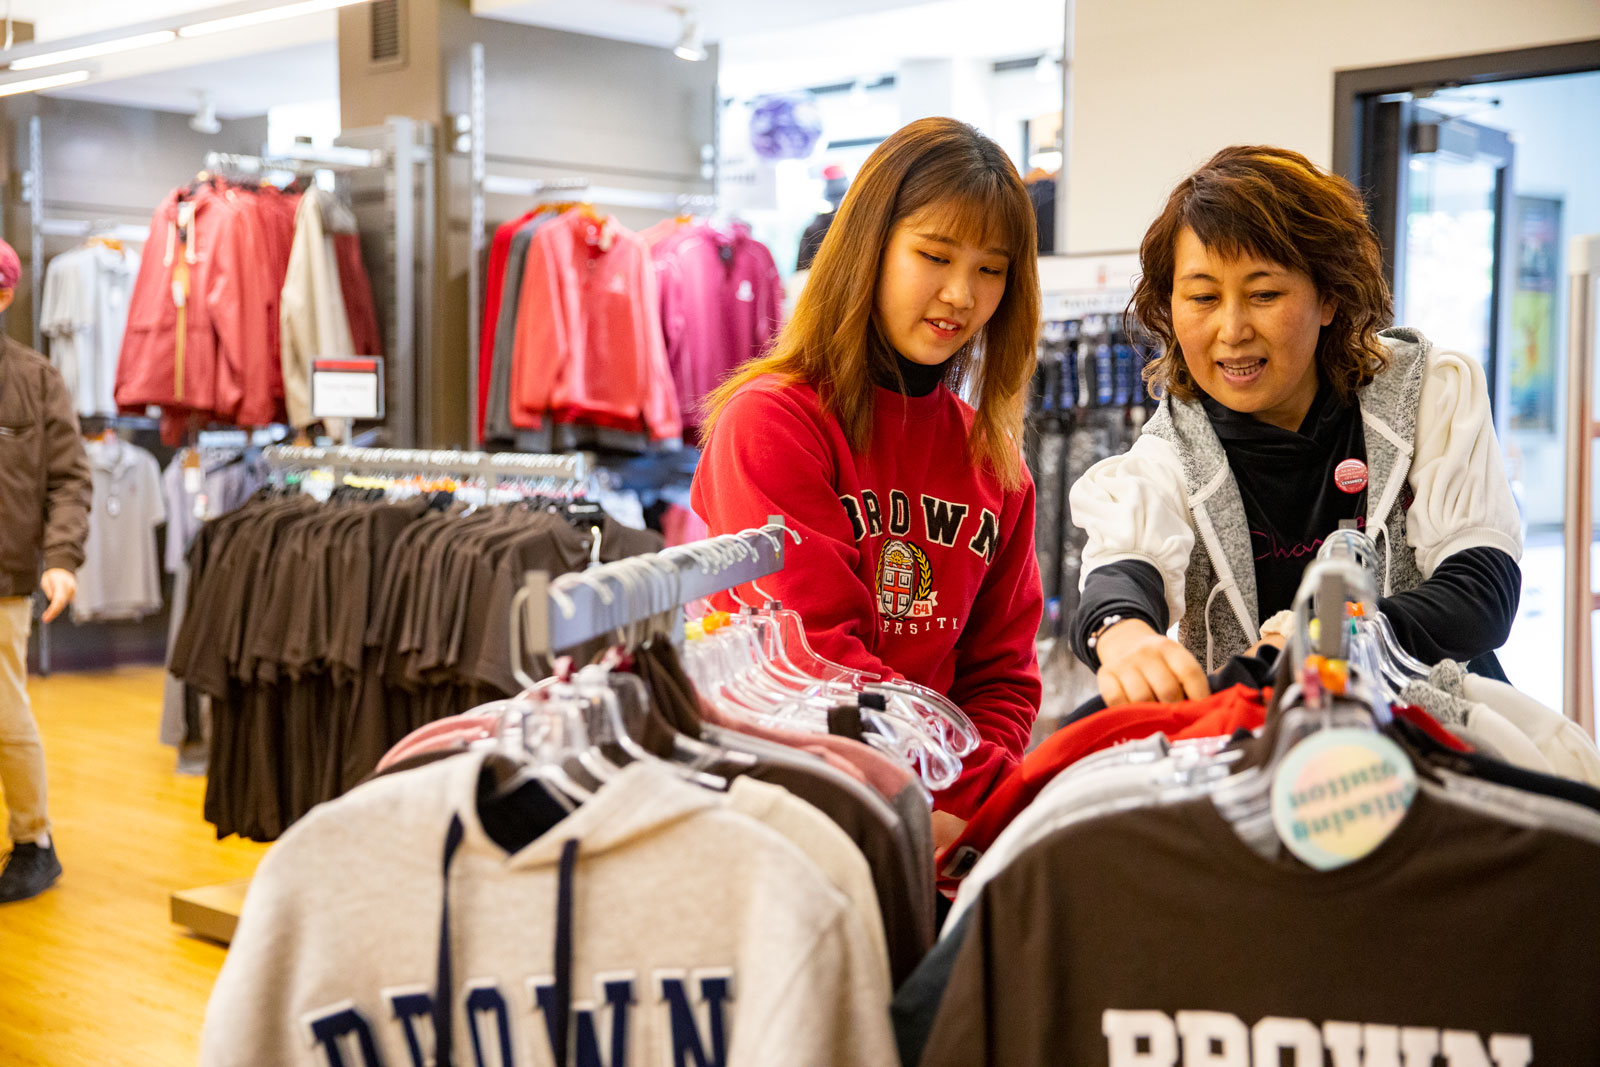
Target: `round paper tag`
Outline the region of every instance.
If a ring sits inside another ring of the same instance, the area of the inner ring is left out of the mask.
[[[1368,485],[1368,469],[1365,463],[1359,459],[1349,458],[1339,463],[1334,470],[1334,481],[1338,488],[1344,492],[1353,494],[1361,491]]]
[[[1272,811],[1275,828],[1284,845],[1303,862],[1318,870],[1330,870],[1355,862],[1374,850],[1400,825],[1417,791],[1416,771],[1399,745],[1380,734],[1362,729],[1342,728],[1318,732],[1296,744],[1280,764],[1272,785]]]

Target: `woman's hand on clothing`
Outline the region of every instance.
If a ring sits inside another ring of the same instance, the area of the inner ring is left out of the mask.
[[[932,834],[935,853],[941,852],[959,838],[968,822],[945,811],[934,811],[931,816]]]
[[[1159,701],[1168,703],[1205,697],[1211,693],[1205,672],[1193,655],[1177,642],[1156,631],[1145,621],[1135,618],[1114,624],[1099,637],[1096,648],[1101,664],[1097,677],[1100,693],[1108,707],[1129,703]]]

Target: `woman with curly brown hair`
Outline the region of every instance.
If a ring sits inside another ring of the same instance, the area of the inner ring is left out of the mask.
[[[1435,349],[1416,330],[1386,327],[1393,315],[1377,242],[1355,187],[1286,149],[1250,146],[1226,148],[1177,186],[1140,246],[1142,272],[1130,310],[1164,350],[1145,373],[1164,398],[1132,450],[1091,467],[1070,492],[1074,522],[1086,529],[1083,592],[1072,634],[1075,652],[1094,669],[1106,704],[1204,696],[1207,674],[1235,654],[1284,639],[1275,615],[1290,606],[1304,568],[1328,534],[1346,522],[1366,530],[1378,542],[1383,560],[1380,604],[1404,647],[1427,663],[1456,658],[1502,678],[1492,653],[1506,639],[1520,595],[1521,526],[1494,432],[1483,371],[1470,357]],[[1180,621],[1177,642],[1164,636],[1172,619]]]

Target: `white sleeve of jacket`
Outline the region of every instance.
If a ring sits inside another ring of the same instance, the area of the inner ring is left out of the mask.
[[[1484,372],[1475,360],[1459,353],[1435,350],[1428,353],[1417,419],[1414,457],[1409,479],[1415,498],[1406,520],[1407,541],[1414,549],[1422,575],[1429,578],[1442,560],[1461,550],[1482,546],[1497,548],[1519,561],[1522,553],[1521,522],[1506,474],[1494,428]]]
[[[1195,540],[1181,462],[1174,447],[1164,439],[1142,434],[1127,453],[1105,459],[1092,466],[1073,486],[1069,495],[1073,523],[1088,533],[1082,556],[1080,587],[1094,568],[1125,560],[1139,560],[1153,565],[1162,575],[1170,622],[1181,618],[1185,610],[1185,578]]]

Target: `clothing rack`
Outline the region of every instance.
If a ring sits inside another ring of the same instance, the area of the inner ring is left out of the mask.
[[[485,199],[488,195],[512,196],[526,200],[561,191],[582,192],[583,201],[610,208],[626,208],[671,213],[715,211],[717,200],[714,195],[657,192],[593,184],[588,176],[553,179],[540,179],[488,172],[486,127],[487,103],[485,48],[480,41],[469,48],[469,105],[463,138],[457,140],[458,152],[464,146],[470,162],[470,221],[468,275],[468,424],[476,435],[479,394],[484,385],[477,380],[483,306],[483,264],[488,226]],[[716,172],[702,168],[701,173],[623,172],[657,182],[687,185],[710,183],[716,189]],[[552,160],[499,156],[496,161],[521,166],[567,169],[572,165]],[[578,165],[575,169],[607,170],[602,166]]]
[[[338,173],[385,167],[387,157],[381,149],[362,149],[345,147],[307,148],[295,152],[266,156],[211,151],[205,155],[205,170],[240,173],[257,174],[275,170],[306,174],[322,171]]]
[[[73,206],[87,212],[93,210],[96,217],[89,219],[46,217],[46,209],[42,144],[42,118],[36,115],[27,119],[28,163],[22,175],[22,199],[29,205],[30,271],[32,319],[32,348],[42,352],[45,346],[42,328],[42,292],[45,270],[44,237],[49,236],[84,238],[94,235],[104,235],[128,243],[144,244],[148,237],[148,224],[116,223],[102,216],[116,214],[128,217],[138,217],[123,207],[105,204]]]
[[[628,560],[550,579],[544,571],[529,572],[513,609],[511,654],[514,667],[519,673],[529,658],[547,656],[668,611],[678,611],[675,637],[681,634],[683,605],[783,570],[786,537],[793,536],[780,515],[770,515],[768,525],[670,548],[647,558],[663,580],[641,583],[639,561]]]
[[[100,219],[89,221],[61,218],[44,218],[39,225],[39,231],[42,235],[84,238],[103,236],[125,243],[144,244],[148,237],[148,226],[114,222]]]
[[[584,453],[556,454],[467,452],[451,450],[390,449],[386,448],[279,446],[266,449],[262,454],[271,470],[323,468],[349,473],[456,474],[470,477],[503,478],[554,478],[571,481],[583,481],[592,469],[592,458]]]
[[[325,468],[354,473],[458,474],[472,476],[519,478],[547,477],[581,482],[592,471],[592,457],[581,453],[559,455],[345,447],[274,446],[263,450],[262,456],[273,471]],[[168,898],[172,922],[225,944],[232,939],[250,879],[239,880],[171,892]],[[518,654],[514,643],[513,660]],[[735,578],[735,583],[749,578]]]
[[[592,185],[588,178],[552,179],[531,179],[486,173],[483,183],[484,193],[530,198],[557,191],[583,192],[583,201],[603,206],[657,210],[667,213],[677,212],[695,203],[714,206],[715,198],[705,194],[682,194],[642,191],[617,187]]]

